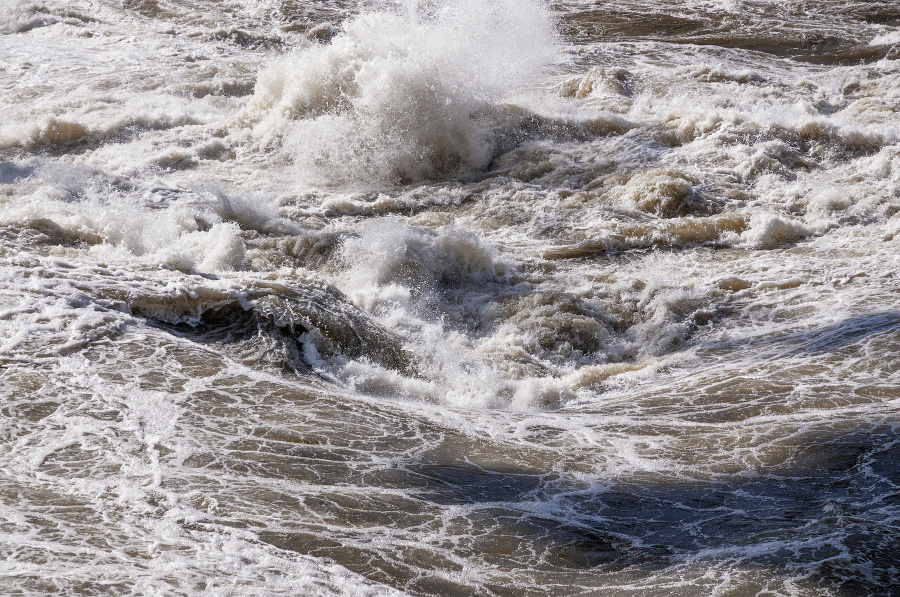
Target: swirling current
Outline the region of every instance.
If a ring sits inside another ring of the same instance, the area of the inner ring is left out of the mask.
[[[874,596],[900,595],[900,7],[888,0],[378,0],[0,0],[0,594],[13,595]]]

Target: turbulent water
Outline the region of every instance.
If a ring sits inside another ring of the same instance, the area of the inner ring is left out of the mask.
[[[900,595],[900,3],[874,0],[429,0],[0,0],[0,593],[8,595],[624,595],[647,596]]]

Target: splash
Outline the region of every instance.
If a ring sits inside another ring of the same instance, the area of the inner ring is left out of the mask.
[[[484,110],[508,99],[514,92],[527,86],[557,57],[556,39],[549,12],[538,2],[503,0],[485,3],[468,0],[447,0],[434,3],[412,3],[396,10],[369,13],[350,20],[329,44],[306,47],[275,62],[259,75],[254,95],[239,117],[252,126],[260,149],[277,149],[292,158],[303,181],[314,184],[363,186],[440,179],[486,167],[494,153],[495,135],[483,118]]]

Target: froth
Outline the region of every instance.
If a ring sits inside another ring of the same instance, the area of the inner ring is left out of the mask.
[[[342,252],[344,259],[350,266],[346,275],[347,289],[357,302],[373,309],[385,298],[410,297],[425,298],[438,290],[438,285],[445,288],[467,284],[479,284],[506,279],[513,273],[512,265],[498,255],[494,249],[475,236],[451,225],[443,228],[436,233],[403,225],[389,220],[382,220],[367,226],[360,236],[345,241]]]
[[[520,374],[511,376],[497,367],[490,356],[491,347],[473,339],[464,328],[471,325],[470,317],[480,317],[484,296],[472,295],[472,287],[486,291],[493,286],[508,288],[518,277],[514,264],[482,239],[450,225],[431,231],[410,227],[395,221],[384,220],[365,227],[359,237],[346,240],[341,250],[342,259],[347,266],[341,287],[359,306],[375,315],[382,327],[400,331],[411,351],[416,354],[420,379],[413,379],[366,362],[349,362],[334,373],[357,391],[383,395],[398,396],[459,406],[487,406],[528,408],[559,404],[572,396],[568,386],[556,379],[542,379]]]
[[[19,0],[0,0],[0,32],[5,33],[14,33],[23,32],[38,26],[42,25],[42,20],[34,15],[36,7],[36,3]]]
[[[254,95],[239,117],[252,125],[256,141],[263,147],[278,147],[295,161],[302,180],[316,184],[348,184],[362,186],[443,178],[486,166],[492,156],[494,140],[489,126],[478,121],[477,110],[501,101],[532,80],[555,56],[554,32],[547,12],[539,3],[498,0],[488,4],[467,0],[450,0],[388,12],[371,13],[348,21],[328,45],[309,46],[279,60],[260,73]]]
[[[151,198],[156,191],[185,195],[193,199],[167,209],[150,209],[138,198],[106,188],[110,181],[101,174],[87,170],[37,162],[31,165],[9,168],[11,177],[18,185],[20,196],[1,204],[0,224],[39,232],[46,243],[72,246],[88,251],[94,258],[109,262],[146,264],[184,271],[209,273],[244,269],[246,262],[245,231],[300,233],[299,227],[278,217],[274,207],[264,201],[226,194],[213,187],[194,190],[149,188]]]

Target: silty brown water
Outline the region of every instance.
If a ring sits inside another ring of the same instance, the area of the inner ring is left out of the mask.
[[[614,2],[246,3],[159,0],[117,3],[8,2],[0,5],[3,56],[0,135],[0,475],[0,543],[4,593],[21,594],[891,595],[896,593],[898,540],[898,244],[900,196],[898,11],[890,2]]]

